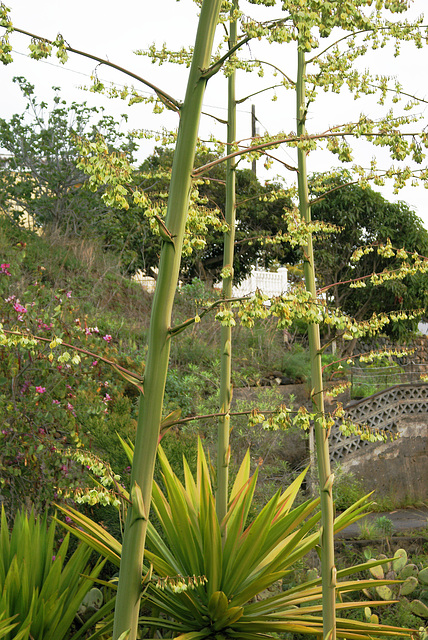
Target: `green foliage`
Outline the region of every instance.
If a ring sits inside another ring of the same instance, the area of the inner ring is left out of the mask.
[[[23,114],[13,116],[9,122],[0,119],[0,144],[13,156],[3,161],[2,170],[2,189],[1,204],[5,209],[11,207],[10,214],[17,220],[24,211],[33,217],[36,227],[49,224],[78,232],[90,224],[96,224],[108,212],[99,196],[94,198],[87,189],[81,188],[86,181],[85,174],[76,168],[78,152],[74,138],[87,133],[93,137],[102,133],[110,144],[119,143],[125,136],[119,133],[113,119],[103,115],[96,124],[92,124],[93,119],[100,112],[96,109],[74,103],[69,107],[59,95],[59,87],[54,99],[55,107],[46,115],[47,104],[38,102],[34,95],[34,86],[22,78],[14,78],[28,102]],[[125,139],[124,146],[131,149]]]
[[[256,262],[262,267],[266,268],[279,263],[295,262],[299,260],[299,254],[286,243],[286,238],[287,224],[283,214],[284,208],[291,208],[291,200],[288,194],[280,184],[273,182],[262,185],[250,169],[236,169],[236,180],[237,204],[236,217],[238,222],[235,235],[233,274],[234,282],[239,282],[247,276]],[[195,277],[212,282],[218,281],[223,267],[223,243],[224,229],[212,227],[206,237],[206,244],[195,250],[191,256],[184,256],[181,271],[181,277],[189,282]],[[154,183],[153,188],[148,187],[148,193],[155,203],[164,204],[169,188],[169,174],[173,158],[173,151],[164,147],[158,147],[152,156],[146,159],[140,170],[147,184]],[[197,196],[208,210],[218,210],[224,217],[225,209],[225,186],[226,170],[224,164],[218,164],[197,182]],[[195,167],[201,166],[219,158],[219,154],[210,152],[206,147],[200,146],[195,158]],[[157,266],[156,254],[159,250],[156,245],[146,251],[147,268]]]
[[[285,632],[311,634],[322,629],[321,606],[321,580],[315,576],[306,581],[281,588],[280,583],[319,542],[319,532],[315,530],[320,515],[314,512],[318,501],[309,501],[292,508],[304,473],[282,492],[278,491],[264,507],[254,512],[252,505],[258,471],[250,478],[250,458],[248,452],[237,473],[230,494],[227,514],[222,522],[217,521],[215,502],[207,460],[199,442],[197,468],[194,476],[184,458],[184,484],[179,480],[161,448],[158,453],[162,470],[162,488],[155,483],[153,494],[153,507],[162,531],[162,537],[149,521],[146,560],[152,567],[143,578],[144,611],[152,607],[152,614],[143,614],[139,621],[142,627],[169,629],[181,638],[203,638],[219,632],[226,638],[246,637],[256,640]],[[63,512],[74,521],[74,526],[64,525],[117,565],[121,552],[120,544],[95,523],[83,517],[75,509],[62,508]],[[376,585],[376,580],[349,581],[347,576],[373,566],[376,561],[338,571],[338,592],[340,596]],[[357,627],[361,639],[383,634],[393,637],[399,634],[396,628],[361,624],[355,627],[352,621],[338,617],[338,634],[345,636]],[[339,531],[360,517],[364,499],[336,519],[335,530]],[[366,606],[371,603],[345,601],[337,606],[343,612]],[[126,446],[128,454],[132,459],[132,447]],[[270,592],[269,587],[278,583],[278,588]],[[127,492],[123,491],[123,499],[129,500]]]
[[[376,519],[374,523],[376,529],[382,537],[389,538],[392,534],[394,530],[394,526],[392,520],[385,516],[381,516]]]
[[[354,503],[362,498],[365,492],[361,482],[356,479],[352,472],[345,472],[339,464],[337,464],[334,469],[335,480],[333,486],[333,494],[336,510],[342,511],[350,507]]]
[[[367,397],[401,382],[401,374],[404,370],[396,363],[386,358],[377,360],[374,364],[363,365],[358,369],[353,367],[351,378],[351,397],[356,398],[363,397]]]
[[[78,142],[83,135],[91,142],[101,137],[108,151],[116,149],[119,154],[131,159],[135,146],[130,138],[121,132],[114,118],[106,115],[97,109],[74,103],[68,105],[60,96],[58,87],[54,100],[54,107],[47,113],[47,103],[37,101],[33,86],[23,78],[15,78],[28,102],[24,113],[13,115],[9,122],[0,118],[0,144],[12,155],[2,160],[0,171],[2,186],[0,197],[0,205],[11,218],[18,222],[26,214],[36,228],[59,228],[62,234],[97,238],[105,249],[120,255],[123,270],[132,272],[137,269],[138,252],[130,246],[141,230],[140,215],[135,208],[124,217],[121,208],[104,202],[105,187],[93,188],[85,173],[77,166],[80,153]]]
[[[2,508],[0,542],[0,634],[2,628],[3,616],[17,616],[14,620],[15,628],[4,637],[8,640],[28,640],[32,638],[43,638],[47,640],[70,640],[74,637],[72,630],[76,616],[84,598],[103,567],[104,562],[98,562],[92,570],[88,564],[92,551],[87,545],[82,544],[69,556],[69,533],[60,544],[56,542],[54,522],[48,526],[46,516],[39,520],[32,511],[29,516],[22,512],[17,512],[13,526],[9,534],[5,511]]]
[[[24,230],[14,227],[7,218],[0,217],[0,240],[7,262],[3,263],[0,278],[0,313],[2,321],[0,364],[0,407],[4,417],[2,427],[2,446],[0,454],[1,490],[5,507],[9,515],[24,505],[32,504],[38,513],[48,509],[54,500],[74,498],[77,492],[92,486],[85,467],[95,464],[97,454],[102,453],[104,459],[122,472],[128,464],[118,448],[113,446],[111,435],[117,431],[124,437],[132,436],[135,425],[136,406],[132,395],[134,387],[122,379],[104,360],[141,370],[141,358],[136,344],[124,339],[119,343],[116,332],[105,317],[98,315],[98,325],[87,317],[79,296],[84,294],[85,287],[92,288],[92,296],[96,295],[88,271],[83,281],[83,264],[77,260],[64,260],[61,251],[48,252],[46,242]],[[64,284],[68,276],[68,288],[53,288],[52,283]],[[62,346],[69,340],[81,352]],[[112,297],[112,280],[105,283]],[[81,454],[83,446],[93,454]]]
[[[338,229],[336,233],[318,237],[315,244],[315,256],[317,267],[317,276],[322,287],[327,287],[330,303],[359,320],[368,319],[375,313],[426,307],[427,274],[412,274],[388,281],[376,287],[368,280],[363,288],[355,288],[351,282],[369,274],[398,269],[402,264],[402,260],[376,251],[377,246],[388,242],[397,249],[403,249],[410,254],[428,255],[428,234],[422,222],[404,202],[390,203],[369,187],[364,188],[357,184],[349,184],[350,174],[340,171],[329,178],[328,174],[315,176],[314,183],[321,181],[323,194],[311,207],[314,219],[337,225]],[[408,331],[415,330],[417,319],[409,323],[394,323],[386,326],[385,331],[397,338],[405,336]],[[368,250],[357,262],[352,261],[353,253],[359,250]]]

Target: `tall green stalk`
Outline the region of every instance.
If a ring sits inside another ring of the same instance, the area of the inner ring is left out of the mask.
[[[324,640],[336,640],[336,615],[335,611],[336,591],[336,570],[334,562],[334,516],[332,492],[333,477],[331,473],[329,452],[328,433],[324,425],[324,410],[320,334],[318,324],[310,324],[308,328],[311,372],[312,400],[316,414],[314,427],[315,433],[319,482],[321,493],[321,529],[320,533],[323,619],[323,634]],[[305,81],[306,65],[304,51],[299,49],[296,92],[297,96],[297,133],[299,137],[306,135],[306,114]],[[309,204],[308,185],[306,163],[306,153],[304,149],[298,148],[298,188],[300,213],[303,220],[308,224],[312,218]],[[304,250],[304,272],[306,288],[310,293],[313,300],[316,300],[314,256],[311,234]]]
[[[207,80],[203,73],[210,65],[213,41],[222,0],[203,0],[193,56],[184,103],[180,110],[180,123],[173,165],[165,227],[162,231],[163,242],[157,284],[153,302],[150,324],[144,386],[144,395],[140,396],[139,413],[131,480],[132,505],[129,509],[125,526],[114,622],[113,639],[117,640],[125,631],[130,630],[129,640],[136,640],[140,600],[143,559],[148,518],[151,500],[153,476],[160,426],[170,347],[170,325],[173,302],[178,280],[183,240],[191,186],[193,165],[203,96]]]
[[[217,478],[216,511],[220,522],[226,514],[228,498],[228,480],[230,449],[229,441],[230,429],[230,417],[229,413],[232,394],[231,384],[232,330],[231,326],[221,326],[221,333],[220,410],[224,415],[219,419],[217,442]],[[223,266],[228,275],[223,280],[223,298],[228,299],[232,297],[236,200],[235,193],[236,163],[235,158],[227,159],[226,170],[226,192],[225,215],[228,228],[224,236],[224,243]],[[232,146],[236,140],[236,119],[235,70],[228,76],[228,116],[227,135],[228,153],[232,150]],[[238,6],[238,0],[234,0],[231,10],[231,15],[229,31],[229,49],[235,46],[237,39],[237,24],[234,13]]]

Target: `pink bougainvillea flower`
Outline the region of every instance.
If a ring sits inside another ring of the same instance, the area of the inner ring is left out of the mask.
[[[66,409],[74,416],[76,416],[73,405],[69,402],[67,402]]]
[[[91,366],[96,366],[98,364],[98,360],[94,360],[91,364]]]
[[[18,299],[14,305],[14,309],[19,313],[26,313],[27,311],[27,310],[24,306],[19,303],[19,301]]]
[[[9,263],[2,263],[0,266],[1,272],[0,270],[0,274],[8,276],[11,276],[11,274],[8,269],[9,269],[10,265]]]
[[[104,337],[103,335],[103,340],[104,340],[109,343],[112,341],[112,336],[108,334],[107,333]]]
[[[46,392],[46,388],[42,386],[36,386],[36,392],[42,394]]]

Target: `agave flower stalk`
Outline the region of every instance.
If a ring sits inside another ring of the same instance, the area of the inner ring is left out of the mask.
[[[308,327],[311,373],[312,400],[316,413],[314,428],[316,445],[319,484],[321,492],[321,570],[323,590],[322,594],[323,614],[323,636],[325,640],[334,640],[336,636],[336,616],[335,612],[336,590],[336,571],[334,561],[334,515],[332,491],[333,477],[330,466],[328,435],[324,422],[324,409],[321,352],[319,324],[311,323]],[[306,134],[305,122],[306,118],[305,81],[306,66],[304,50],[299,48],[296,93],[297,101],[297,133],[300,138]],[[298,190],[300,214],[305,223],[309,223],[311,219],[309,200],[305,150],[298,147]],[[306,289],[311,293],[312,299],[316,300],[314,256],[312,238],[309,233],[307,245],[304,249],[304,272]]]
[[[130,630],[128,638],[132,640],[136,638],[140,603],[143,560],[156,453],[162,416],[162,410],[170,347],[170,326],[173,301],[178,279],[185,225],[191,188],[192,172],[202,101],[207,80],[205,71],[209,68],[215,31],[220,11],[221,0],[204,0],[201,9],[193,56],[185,98],[180,110],[180,124],[172,171],[165,227],[160,229],[163,239],[157,284],[153,302],[150,324],[144,386],[144,395],[140,394],[140,401],[134,460],[131,473],[132,505],[129,509],[125,526],[113,635],[114,640]]]
[[[220,405],[220,412],[225,415],[220,418],[218,427],[217,448],[217,478],[216,511],[220,522],[226,514],[228,498],[228,478],[230,451],[229,439],[230,431],[230,416],[229,412],[232,395],[231,380],[232,346],[232,326],[221,326]],[[223,297],[228,300],[232,297],[235,226],[236,196],[235,188],[236,176],[235,168],[236,162],[235,158],[228,158],[226,166],[226,192],[225,215],[228,228],[224,235],[223,272]],[[228,76],[228,114],[227,135],[228,153],[232,152],[232,146],[236,140],[236,119],[235,76],[235,70]],[[238,0],[234,0],[231,9],[231,15],[229,31],[229,50],[235,46],[237,41],[237,22],[234,16],[235,11],[238,7]],[[231,303],[226,303],[229,307]]]

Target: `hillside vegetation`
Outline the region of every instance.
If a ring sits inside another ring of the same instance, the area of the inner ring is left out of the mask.
[[[133,440],[136,423],[138,389],[129,380],[130,375],[144,376],[146,341],[152,296],[121,274],[118,259],[86,240],[61,234],[54,230],[38,234],[18,226],[3,215],[0,219],[0,251],[2,258],[0,285],[1,322],[6,330],[18,323],[22,331],[44,339],[40,347],[28,349],[17,343],[13,349],[2,349],[0,353],[0,410],[5,417],[2,430],[4,443],[0,459],[2,482],[1,493],[10,515],[24,502],[42,511],[56,499],[74,499],[83,486],[90,490],[91,482],[85,475],[95,456],[109,464],[126,484],[129,467],[115,434]],[[164,415],[181,409],[181,418],[217,412],[220,323],[208,314],[189,330],[178,335],[172,346]],[[303,347],[286,348],[274,318],[268,318],[251,329],[240,327],[235,329],[233,382],[235,387],[268,385],[285,378],[289,382],[304,382],[309,372],[307,353]],[[254,466],[265,461],[266,477],[276,486],[291,474],[280,432],[268,433],[257,427],[247,427],[247,416],[235,416],[233,425],[234,461],[239,459],[251,444]],[[216,419],[204,418],[173,427],[164,437],[163,444],[173,464],[179,465],[184,451],[191,460],[196,454],[196,433],[200,434],[211,450],[215,435]],[[175,325],[202,311],[218,294],[196,279],[176,292]],[[260,410],[276,409],[282,401],[274,388],[263,392]],[[49,362],[52,351],[49,345],[54,337],[63,339],[63,354]],[[91,454],[92,460],[82,458],[81,466],[72,461],[70,454],[76,447]],[[249,410],[256,403],[240,400],[235,403],[235,411]],[[65,347],[65,342],[82,350],[80,362],[74,361],[75,351]],[[124,377],[106,360],[125,369]]]

